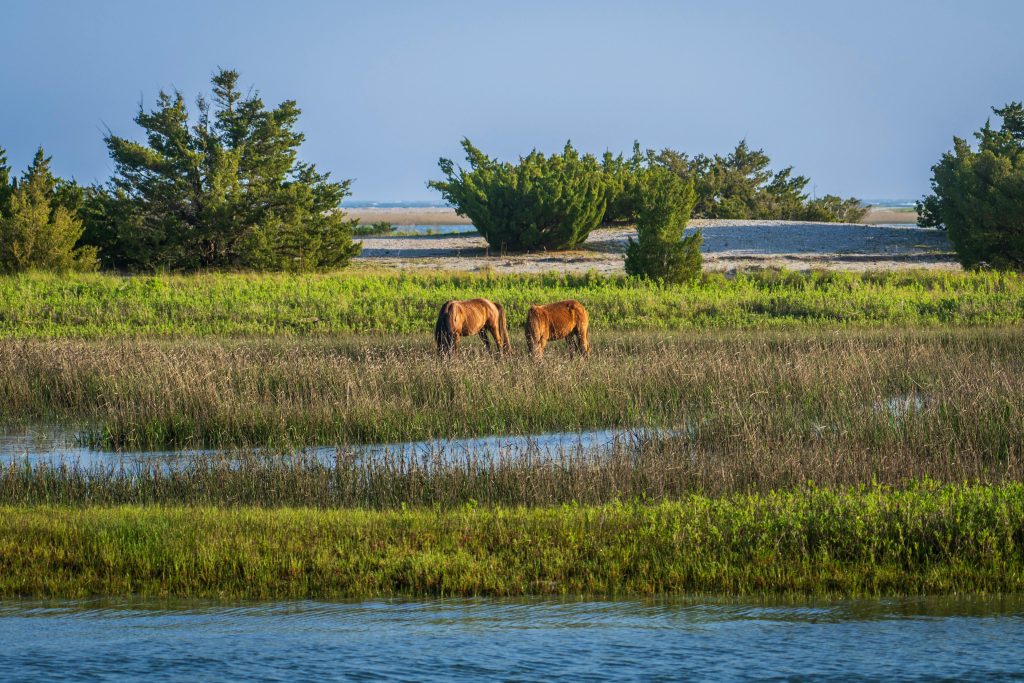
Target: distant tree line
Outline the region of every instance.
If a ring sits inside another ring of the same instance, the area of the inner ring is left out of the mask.
[[[301,111],[292,99],[268,109],[257,92],[242,93],[237,72],[221,69],[212,77],[212,94],[198,97],[191,111],[180,92],[161,92],[152,111],[140,107],[134,119],[145,134],[141,142],[109,133],[104,139],[115,169],[108,182],[86,188],[54,176],[42,148],[19,177],[0,148],[0,272],[89,270],[102,267],[129,271],[227,269],[306,271],[342,268],[362,249],[352,238],[358,222],[346,219],[340,204],[350,192],[350,180],[334,181],[297,156],[305,137],[294,129]],[[693,156],[672,149],[644,150],[636,142],[630,156],[581,154],[568,142],[561,153],[546,155],[535,150],[514,163],[497,161],[464,139],[465,169],[446,158],[438,162],[443,178],[429,182],[457,212],[470,218],[492,248],[503,251],[565,250],[579,245],[602,223],[628,222],[637,225],[637,239],[630,241],[625,255],[627,272],[679,283],[700,273],[700,233],[684,234],[689,218],[860,222],[867,209],[855,198],[808,196],[809,179],[788,167],[773,171],[768,154],[741,141],[729,155]],[[1003,119],[998,131],[988,123],[977,134],[978,150],[960,138],[933,168],[933,193],[918,204],[921,225],[946,229],[964,267],[1024,268],[1024,105],[1015,101],[994,112]]]
[[[622,222],[636,223],[638,235],[626,251],[626,269],[629,273],[678,282],[694,278],[700,271],[700,232],[683,237],[690,215],[706,218],[767,219],[858,222],[867,210],[858,200],[831,196],[809,199],[805,190],[810,180],[794,174],[792,167],[772,172],[768,155],[742,142],[726,157],[699,155],[691,159],[685,154],[669,149],[643,152],[637,143],[630,158],[607,152],[599,162],[593,155],[581,154],[568,142],[562,153],[548,156],[535,150],[513,163],[492,159],[464,138],[465,168],[444,157],[438,163],[444,179],[429,182],[460,214],[469,217],[491,247],[503,251],[568,250],[584,242],[592,230],[603,223]]]

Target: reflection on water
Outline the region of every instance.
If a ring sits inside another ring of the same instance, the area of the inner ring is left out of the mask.
[[[592,452],[635,444],[639,441],[674,434],[672,430],[632,429],[607,429],[578,432],[562,432],[527,435],[504,435],[457,439],[441,439],[383,444],[344,446],[340,451],[368,458],[382,457],[464,459],[470,456],[484,458],[505,453],[537,457],[555,456],[560,453],[581,451]],[[56,429],[0,434],[0,463],[57,464],[75,464],[83,468],[127,464],[160,462],[165,463],[183,462],[196,456],[238,455],[238,450],[195,449],[184,451],[109,451],[82,446],[74,435]],[[311,457],[333,466],[339,453],[338,447],[303,448],[301,455]]]
[[[987,680],[1024,675],[1024,602],[1020,599],[957,599],[870,600],[815,604],[758,604],[709,600],[575,602],[520,600],[377,601],[348,603],[299,602],[233,605],[134,601],[60,602],[0,602],[0,679],[39,680],[61,675],[76,680],[127,680],[156,675],[162,680],[651,680],[763,678],[863,678],[881,680],[910,680],[932,678]]]

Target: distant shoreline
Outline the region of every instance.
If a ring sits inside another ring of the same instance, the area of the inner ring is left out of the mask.
[[[376,207],[363,207],[348,209],[343,209],[350,218],[358,219],[362,224],[370,224],[381,221],[386,221],[396,225],[463,225],[472,224],[469,219],[456,213],[454,209],[446,207],[390,207],[386,208]],[[917,215],[914,209],[896,209],[884,207],[871,207],[863,222],[868,225],[889,224],[912,224],[916,222]]]

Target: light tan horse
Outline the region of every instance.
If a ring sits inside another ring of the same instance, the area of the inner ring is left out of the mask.
[[[589,356],[591,349],[588,336],[589,316],[582,304],[575,300],[567,300],[545,305],[530,305],[525,326],[526,339],[529,350],[534,358],[541,359],[547,342],[567,338],[570,354],[581,353],[584,357]]]
[[[467,300],[450,300],[441,307],[435,327],[435,336],[438,352],[444,355],[452,355],[458,348],[459,340],[462,336],[479,335],[484,343],[489,352],[491,348],[488,332],[494,337],[498,354],[511,351],[508,334],[505,312],[501,305],[482,298]]]

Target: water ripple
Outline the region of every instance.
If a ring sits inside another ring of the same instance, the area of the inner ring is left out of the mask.
[[[1024,598],[964,598],[797,603],[757,603],[710,599],[627,601],[473,600],[242,603],[234,604],[194,601],[101,600],[62,602],[0,602],[0,679],[7,681],[50,679],[116,681],[137,679],[158,673],[161,680],[445,680],[623,680],[848,678],[911,680],[926,678],[975,679],[1024,675]]]

